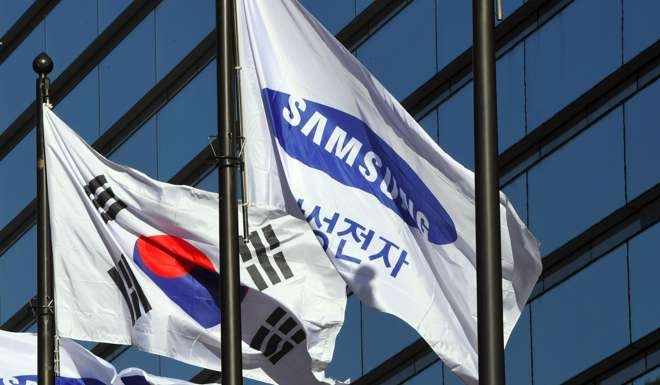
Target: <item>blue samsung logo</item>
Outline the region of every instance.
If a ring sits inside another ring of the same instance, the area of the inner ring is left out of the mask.
[[[340,183],[357,188],[374,196],[386,207],[390,209],[403,219],[409,226],[416,227],[434,244],[447,244],[455,241],[457,237],[455,226],[452,220],[440,203],[411,167],[385,142],[363,122],[357,118],[336,109],[291,95],[264,88],[263,95],[271,126],[281,147],[292,157],[315,169],[322,171]]]

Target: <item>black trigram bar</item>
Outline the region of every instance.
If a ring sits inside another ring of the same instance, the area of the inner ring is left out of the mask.
[[[131,315],[132,325],[144,314],[148,313],[151,309],[150,303],[148,301],[136,279],[132,271],[128,265],[123,255],[121,255],[120,260],[116,262],[116,266],[110,269],[108,273],[119,289],[129,309]]]
[[[285,310],[278,306],[266,320],[265,324],[259,328],[251,340],[250,345],[253,349],[261,351],[266,358],[274,365],[298,344],[305,340],[305,334],[293,317],[288,316]],[[295,328],[297,330],[292,333]]]
[[[118,199],[114,194],[111,187],[107,186],[108,182],[104,175],[99,175],[89,181],[87,185],[83,186],[84,190],[105,222],[109,222],[110,220],[114,220],[119,212],[126,207],[125,203]]]
[[[263,228],[250,233],[248,237],[249,245],[242,241],[239,244],[239,252],[244,263],[250,263],[255,253],[258,265],[265,274],[272,285],[282,282],[275,268],[271,262],[269,253],[276,252],[271,256],[276,266],[284,280],[288,279],[294,276],[292,271],[288,264],[284,255],[281,251],[274,252],[280,246],[280,242],[270,224]],[[270,287],[257,265],[253,263],[245,268],[259,290],[263,290]],[[268,244],[268,252],[262,240],[262,235]]]

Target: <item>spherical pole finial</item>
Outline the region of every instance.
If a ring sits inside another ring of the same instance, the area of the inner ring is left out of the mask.
[[[34,59],[33,64],[33,68],[36,73],[46,75],[52,71],[53,67],[53,62],[51,58],[44,52],[42,52]]]

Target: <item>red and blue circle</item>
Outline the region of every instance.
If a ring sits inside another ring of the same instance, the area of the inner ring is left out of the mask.
[[[133,256],[136,263],[145,274],[175,303],[192,318],[205,328],[211,327],[220,323],[220,314],[218,294],[219,286],[219,275],[210,259],[204,253],[188,242],[180,238],[170,235],[158,235],[154,236],[140,236],[135,244]]]

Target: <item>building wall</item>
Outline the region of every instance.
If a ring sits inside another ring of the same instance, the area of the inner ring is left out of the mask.
[[[510,33],[509,43],[498,49],[497,69],[499,144],[502,156],[516,155],[503,170],[502,187],[539,240],[548,266],[512,335],[506,350],[508,384],[560,384],[655,337],[642,360],[623,360],[622,370],[601,371],[596,383],[643,385],[660,376],[659,332],[660,320],[660,226],[658,222],[660,167],[660,94],[658,49],[660,2],[649,0],[604,0],[542,1],[504,0],[505,16],[513,18],[536,3],[543,5]],[[143,18],[55,107],[55,111],[89,142],[100,142],[124,123],[139,101],[159,86],[214,29],[214,2],[210,0],[164,0]],[[407,0],[370,29],[350,49],[401,102],[427,82],[452,71],[452,66],[471,45],[471,8],[469,0]],[[208,136],[216,133],[215,59],[208,58],[181,87],[169,91],[143,120],[107,153],[112,160],[134,167],[167,182],[208,146]],[[56,63],[51,78],[55,81],[130,6],[127,0],[61,0],[0,65],[0,136],[12,128],[34,99],[34,74],[30,65],[37,53],[45,49]],[[413,329],[395,318],[362,305],[350,295],[344,325],[328,375],[355,380],[381,370],[383,362],[420,338]],[[473,169],[473,93],[470,73],[455,78],[444,90],[411,111],[430,136],[461,163]],[[35,197],[35,135],[33,129],[13,146],[0,140],[0,207],[0,237],[4,236]],[[35,294],[35,229],[29,225],[19,238],[0,250],[0,324],[6,324]],[[403,363],[378,383],[459,384],[458,380],[429,352]],[[301,1],[332,33],[338,33],[374,4],[368,0],[305,0]],[[118,367],[137,366],[158,374],[186,379],[194,376],[200,369],[128,348],[113,360]],[[1,0],[0,5],[0,36],[4,35],[31,5],[27,0]],[[217,191],[217,173],[208,169],[189,184]],[[605,92],[601,89],[617,80],[622,85]],[[642,58],[646,64],[628,74]],[[587,96],[596,94],[595,101],[584,104]],[[571,252],[574,244],[585,244]]]

